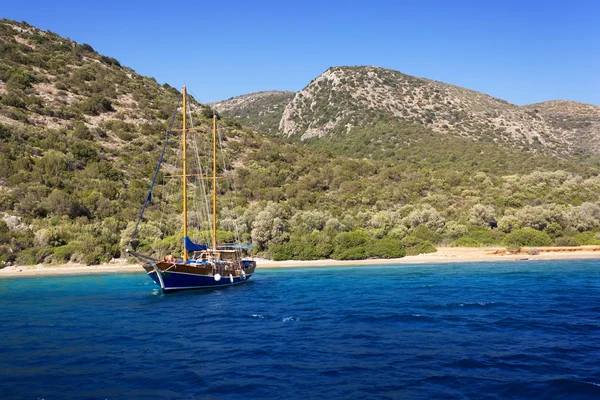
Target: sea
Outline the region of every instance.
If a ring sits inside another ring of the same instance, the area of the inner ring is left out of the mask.
[[[600,399],[600,260],[435,264],[294,269],[261,269],[244,285],[215,290],[178,292],[164,295],[140,268],[141,273],[53,277],[4,278],[0,280],[0,399],[474,399]]]

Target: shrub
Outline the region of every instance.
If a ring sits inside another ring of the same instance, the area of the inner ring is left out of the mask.
[[[68,244],[73,246],[74,251],[70,258],[75,261],[90,265],[98,264],[103,261],[107,261],[99,239],[88,234],[83,234],[78,237],[77,241]]]
[[[451,247],[479,247],[483,246],[480,242],[472,238],[465,236],[458,239],[457,239],[450,244]]]
[[[400,258],[405,256],[406,252],[400,240],[390,237],[385,237],[378,240],[374,240],[371,244],[369,249],[369,253],[370,257],[381,258]]]
[[[577,234],[574,238],[579,244],[580,245],[600,245],[600,241],[598,240],[596,236],[596,232],[590,231],[585,231],[587,232],[582,232]]]
[[[6,125],[0,124],[0,140],[2,140],[7,139],[11,137],[11,129],[10,127]]]
[[[409,256],[414,255],[436,252],[437,250],[430,242],[411,235],[404,238],[401,242],[405,249],[405,253]]]
[[[20,91],[12,91],[2,96],[1,97],[0,103],[9,106],[17,108],[25,109],[28,107],[23,99],[23,98],[19,92]]]
[[[521,221],[516,216],[512,215],[507,215],[502,217],[501,217],[498,222],[498,229],[503,232],[508,233],[509,233],[516,229],[520,229],[521,227]]]
[[[444,230],[444,234],[447,238],[452,239],[456,239],[465,235],[469,232],[466,226],[458,223],[454,221],[450,221],[446,223]]]
[[[485,227],[494,227],[497,225],[496,218],[496,213],[493,207],[480,204],[476,204],[471,210],[471,217],[469,221],[471,224],[480,226]]]
[[[442,234],[432,231],[428,226],[424,225],[419,225],[412,233],[412,235],[425,241],[428,241],[432,243],[436,244],[441,242],[443,238]]]
[[[270,250],[272,259],[275,261],[281,261],[290,260],[294,258],[294,246],[288,242],[284,244],[272,246]]]
[[[413,210],[403,221],[406,225],[410,227],[415,228],[421,225],[425,225],[432,230],[440,233],[443,229],[445,224],[445,220],[443,216],[436,210],[432,208],[425,208],[420,210]]]
[[[21,68],[15,68],[10,70],[7,82],[7,85],[11,88],[18,88],[22,89],[31,88],[32,84],[36,82],[35,76],[29,71],[25,69]]]
[[[33,248],[29,248],[23,250],[19,252],[16,258],[16,263],[20,265],[33,265],[37,263],[37,250],[39,249]]]
[[[564,237],[559,237],[555,239],[555,245],[561,247],[572,247],[579,246],[579,243],[575,238],[567,236],[562,236]]]
[[[548,235],[554,238],[558,237],[563,235],[563,230],[560,224],[559,224],[555,222],[551,222],[544,230]]]
[[[35,232],[35,245],[42,247],[54,247],[63,245],[66,243],[65,236],[61,229],[55,227],[46,228],[40,229]]]
[[[333,241],[334,249],[333,247],[332,257],[339,260],[358,259],[364,259],[369,256],[368,245],[370,241],[370,237],[366,232],[360,231],[354,231],[350,232],[344,232],[337,235]]]
[[[333,246],[328,241],[326,235],[315,233],[316,234],[300,235],[293,235],[287,243],[272,246],[270,250],[272,258],[277,261],[293,259],[298,260],[311,260],[328,258],[331,254],[333,250]]]
[[[62,246],[54,248],[52,259],[53,262],[66,262],[70,261],[72,255],[79,250],[79,245],[76,243],[69,243],[69,244]]]
[[[95,116],[99,115],[103,113],[115,111],[113,107],[111,102],[103,96],[99,95],[94,95],[85,100],[80,104],[80,110],[84,113],[90,115]]]
[[[334,244],[336,249],[343,249],[347,248],[356,247],[365,244],[369,241],[370,237],[366,232],[362,231],[353,231],[349,232],[344,232],[337,235],[334,239]]]
[[[334,252],[333,257],[338,260],[359,260],[366,259],[369,254],[368,248],[365,244],[360,246],[354,247],[346,249],[339,249]]]
[[[75,142],[70,148],[70,151],[76,159],[82,161],[86,163],[92,161],[97,161],[98,157],[98,152],[94,145],[90,141],[84,140]]]
[[[121,67],[121,66],[120,62],[116,59],[112,57],[105,56],[101,55],[103,56],[100,56],[100,60],[104,63],[108,64],[109,65],[113,65],[117,67]]]
[[[477,228],[469,232],[464,236],[452,242],[452,246],[457,247],[476,247],[494,245],[500,244],[503,237],[503,233],[499,231],[495,230]]]
[[[552,246],[552,239],[547,233],[538,231],[532,228],[524,228],[522,229],[516,230],[507,235],[503,241],[503,245],[509,248],[519,247],[526,246]]]
[[[6,244],[10,243],[11,236],[10,229],[4,220],[0,219],[0,244]]]

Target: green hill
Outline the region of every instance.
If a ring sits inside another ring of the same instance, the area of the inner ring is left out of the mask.
[[[572,155],[572,144],[541,133],[538,141],[477,128],[451,133],[433,128],[451,108],[440,110],[432,124],[423,120],[424,107],[411,119],[360,106],[349,113],[341,106],[322,107],[319,96],[306,109],[300,93],[271,93],[256,97],[263,100],[246,102],[257,110],[239,108],[240,121],[225,119],[220,124],[228,139],[225,143],[237,177],[235,187],[220,187],[220,191],[230,195],[233,209],[219,205],[221,238],[235,229],[263,255],[281,259],[393,257],[433,250],[431,244],[487,245],[501,243],[506,234],[527,226],[543,232],[556,244],[595,244],[600,221],[598,159],[587,153]],[[24,23],[2,20],[0,24],[0,262],[23,264],[72,261],[88,263],[105,262],[121,254],[146,195],[171,115],[179,100],[179,91],[136,73],[113,58],[96,53],[90,45],[77,43]],[[181,244],[178,210],[165,210],[158,202],[151,205],[141,227],[141,250],[177,251]],[[205,131],[210,130],[210,109],[192,100],[192,119]],[[513,106],[491,98],[479,105],[483,114],[493,104],[522,116]],[[161,179],[155,198],[168,197],[172,188]],[[325,93],[337,92],[333,82],[309,84]],[[281,131],[286,135],[274,135],[274,121],[296,121]],[[374,68],[372,80],[385,78]],[[418,82],[415,87],[435,85],[429,82]],[[354,117],[371,115],[354,124]],[[452,126],[466,126],[462,118]],[[326,134],[305,134],[320,129]]]
[[[273,135],[277,133],[284,108],[287,106],[294,96],[294,92],[280,91],[266,91],[239,96],[224,101],[211,104],[219,113],[227,117],[236,119],[245,125],[265,133]]]

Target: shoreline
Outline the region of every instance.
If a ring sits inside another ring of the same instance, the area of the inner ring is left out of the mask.
[[[258,269],[305,268],[323,268],[357,266],[409,265],[422,264],[443,264],[456,263],[543,260],[600,259],[600,246],[583,246],[573,248],[559,248],[553,247],[539,248],[539,254],[529,254],[527,250],[523,250],[516,252],[510,252],[503,248],[497,247],[468,248],[452,247],[440,247],[436,253],[431,253],[392,259],[338,260],[300,260],[278,261],[256,258]],[[69,263],[60,265],[10,266],[0,269],[0,279],[7,277],[48,276],[81,275],[121,273],[144,273],[141,264],[130,263],[128,259],[118,259],[113,262],[100,265],[89,266],[80,264]]]

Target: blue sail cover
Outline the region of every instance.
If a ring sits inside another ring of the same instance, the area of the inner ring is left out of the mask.
[[[198,251],[206,250],[209,248],[205,245],[200,245],[193,242],[192,241],[187,235],[184,239],[184,243],[185,247],[186,250],[191,252]]]

